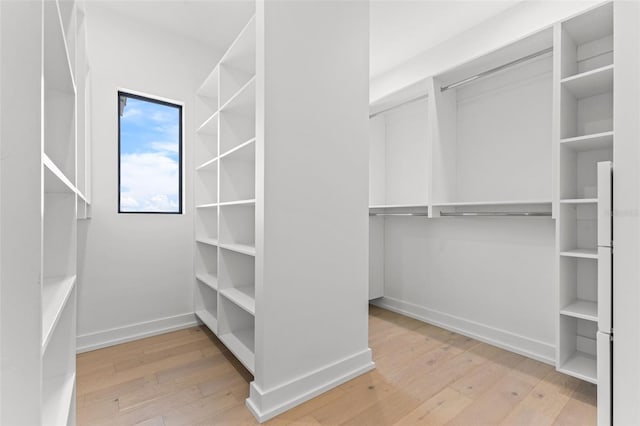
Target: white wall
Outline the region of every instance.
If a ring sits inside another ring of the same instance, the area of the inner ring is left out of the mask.
[[[96,3],[88,3],[88,41],[91,57],[93,101],[92,109],[92,219],[79,223],[79,286],[78,345],[80,350],[116,342],[125,339],[195,323],[193,312],[193,243],[192,158],[191,141],[196,123],[192,113],[195,91],[221,53],[208,51],[198,43],[125,18]],[[184,150],[185,202],[183,215],[117,214],[117,165],[118,139],[117,88],[124,88],[178,101],[184,102]]]
[[[523,1],[502,13],[493,17],[471,29],[442,43],[407,61],[403,64],[371,80],[370,97],[372,102],[426,77],[436,75],[457,65],[478,57],[547,27],[555,22],[578,13],[604,0],[587,0],[565,1],[542,0],[544,1]]]
[[[257,231],[256,249],[258,253],[256,268],[256,381],[252,383],[249,404],[257,415],[263,420],[373,367],[367,339],[368,321],[367,303],[368,247],[368,22],[368,2],[268,1],[258,3],[258,72],[257,209],[257,229],[264,226],[264,235]]]

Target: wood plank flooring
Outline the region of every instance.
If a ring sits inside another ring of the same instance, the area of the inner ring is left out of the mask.
[[[493,425],[596,425],[596,390],[595,386],[556,372],[553,367],[391,312],[370,306],[370,342],[377,368],[273,419],[269,425]],[[249,425],[257,424],[244,405],[251,376],[206,327],[196,327],[77,355],[77,425],[137,425],[154,426],[187,425]]]

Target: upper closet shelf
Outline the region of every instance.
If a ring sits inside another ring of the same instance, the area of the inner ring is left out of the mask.
[[[45,193],[78,193],[75,187],[71,182],[44,152],[42,156],[45,169]]]
[[[64,32],[62,20],[58,6],[58,2],[50,1],[45,1],[44,4],[44,76],[46,91],[51,89],[69,93],[75,93],[76,89],[72,69],[70,57]]]
[[[384,205],[371,205],[370,204],[369,209],[385,209],[406,208],[427,208],[429,204],[425,203],[420,203],[418,204],[406,204]]]
[[[531,205],[550,206],[552,202],[551,200],[511,200],[507,201],[489,201],[467,202],[456,202],[434,203],[433,206],[436,207],[463,207],[486,206],[514,206]]]
[[[220,111],[228,111],[230,110],[242,112],[247,112],[253,110],[255,107],[255,76],[248,80],[246,84],[241,87],[220,107]]]
[[[612,131],[600,133],[562,139],[560,140],[561,146],[567,147],[577,152],[584,151],[612,149],[613,144],[614,132]]]
[[[218,130],[217,125],[218,127],[218,113],[217,111],[209,117],[197,130],[197,133],[213,135],[217,135]]]
[[[45,278],[42,289],[42,303],[43,307],[42,324],[42,352],[44,353],[60,317],[76,282],[76,275],[68,277]]]
[[[217,65],[213,70],[207,77],[202,84],[197,90],[197,95],[203,97],[209,98],[217,101],[218,95],[218,86],[219,68]]]
[[[589,97],[613,91],[613,75],[614,65],[608,65],[603,67],[566,78],[561,80],[561,84],[570,91],[575,98],[580,99]]]

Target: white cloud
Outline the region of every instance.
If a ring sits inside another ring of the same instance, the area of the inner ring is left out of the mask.
[[[151,142],[149,145],[153,150],[161,152],[167,152],[176,153],[179,151],[179,147],[178,143],[172,142]]]
[[[179,185],[178,174],[179,170],[178,163],[161,152],[147,152],[145,153],[135,153],[123,155],[121,165],[121,187],[126,190],[121,194],[121,201],[126,200],[127,205],[121,204],[122,210],[135,211],[139,210],[156,211],[176,211],[178,206]]]
[[[139,109],[131,107],[126,107],[125,105],[124,111],[122,117],[123,120],[130,120],[134,119],[142,114],[142,111]]]

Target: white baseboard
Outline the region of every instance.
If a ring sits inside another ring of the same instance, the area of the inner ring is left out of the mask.
[[[533,359],[555,366],[555,346],[550,344],[507,331],[469,320],[389,297],[378,298],[369,302],[376,306],[452,331]]]
[[[182,329],[195,326],[199,323],[193,312],[185,314],[162,318],[155,320],[110,329],[77,336],[77,353],[86,352],[118,344]]]
[[[375,368],[372,358],[372,354],[370,348],[361,352],[326,366],[301,377],[268,390],[260,389],[253,381],[250,386],[250,395],[245,404],[260,423],[264,422],[290,409],[335,387]]]

